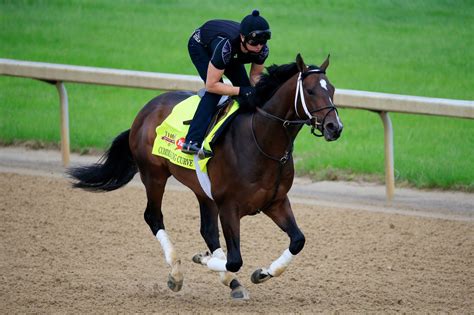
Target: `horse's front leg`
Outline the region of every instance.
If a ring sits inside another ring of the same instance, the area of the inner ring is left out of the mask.
[[[287,196],[285,199],[273,205],[271,208],[264,212],[268,216],[285,232],[287,233],[290,238],[290,243],[289,248],[284,251],[279,258],[272,262],[268,268],[262,268],[255,271],[251,277],[251,281],[256,284],[264,282],[272,277],[280,276],[290,264],[295,256],[304,248],[305,238],[303,234],[297,225]]]
[[[193,257],[193,261],[206,266],[211,270],[219,272],[221,283],[231,288],[231,297],[234,299],[248,299],[248,292],[240,283],[234,273],[227,270],[226,265],[227,261],[226,256],[220,245],[219,239],[218,220],[218,216],[219,212],[217,207],[214,202],[207,199],[202,199],[198,197],[200,206],[201,224],[201,234],[207,245],[210,251],[197,254]]]

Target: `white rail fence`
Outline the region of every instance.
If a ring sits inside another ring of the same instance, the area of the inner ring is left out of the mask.
[[[199,77],[195,76],[113,69],[66,65],[5,59],[0,59],[0,75],[4,75],[37,79],[56,85],[59,94],[61,107],[61,146],[63,165],[68,166],[70,149],[69,138],[69,124],[68,101],[67,93],[64,82],[69,82],[164,90],[187,90],[196,91],[204,86]],[[384,125],[385,153],[385,175],[387,200],[392,200],[395,187],[393,150],[393,131],[389,112],[395,112],[415,114],[445,116],[461,118],[474,119],[474,101],[457,100],[411,96],[337,89],[335,96],[335,103],[338,107],[368,110],[379,113]]]

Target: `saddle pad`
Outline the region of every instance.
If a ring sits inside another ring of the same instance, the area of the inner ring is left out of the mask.
[[[181,150],[186,135],[189,129],[189,125],[184,125],[183,121],[192,119],[199,103],[200,98],[197,94],[186,99],[175,106],[170,114],[156,129],[156,136],[152,150],[152,154],[164,157],[172,163],[186,168],[195,170],[194,160],[192,155],[182,153]],[[204,148],[208,150],[213,151],[209,142],[213,141],[219,129],[224,123],[240,106],[235,101],[231,108],[226,115],[213,128],[204,141]],[[200,168],[203,172],[207,172],[207,163],[210,157],[199,161]]]

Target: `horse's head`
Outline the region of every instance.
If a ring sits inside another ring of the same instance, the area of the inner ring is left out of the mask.
[[[343,129],[343,125],[339,118],[337,110],[333,102],[333,98],[335,89],[326,76],[326,70],[329,65],[329,55],[319,68],[306,66],[300,54],[296,56],[296,62],[299,72],[296,86],[295,101],[294,105],[297,117],[306,117],[311,120],[312,129],[312,133],[317,136],[323,136],[328,141],[332,141],[338,139]],[[318,129],[321,134],[316,134],[313,129]]]

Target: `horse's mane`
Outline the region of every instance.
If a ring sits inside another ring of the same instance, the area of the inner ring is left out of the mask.
[[[287,64],[277,66],[279,65],[274,64],[266,68],[267,72],[262,74],[256,86],[256,97],[252,100],[255,106],[261,106],[269,100],[280,86],[299,71],[295,62]]]
[[[264,105],[273,95],[277,91],[279,87],[299,71],[295,61],[291,63],[280,65],[276,65],[274,64],[266,68],[266,72],[261,75],[260,79],[255,87],[256,89],[256,95],[250,99],[248,104],[241,104],[248,110],[253,111],[256,107],[260,107]],[[313,66],[309,66],[310,69],[316,68],[318,67]]]

